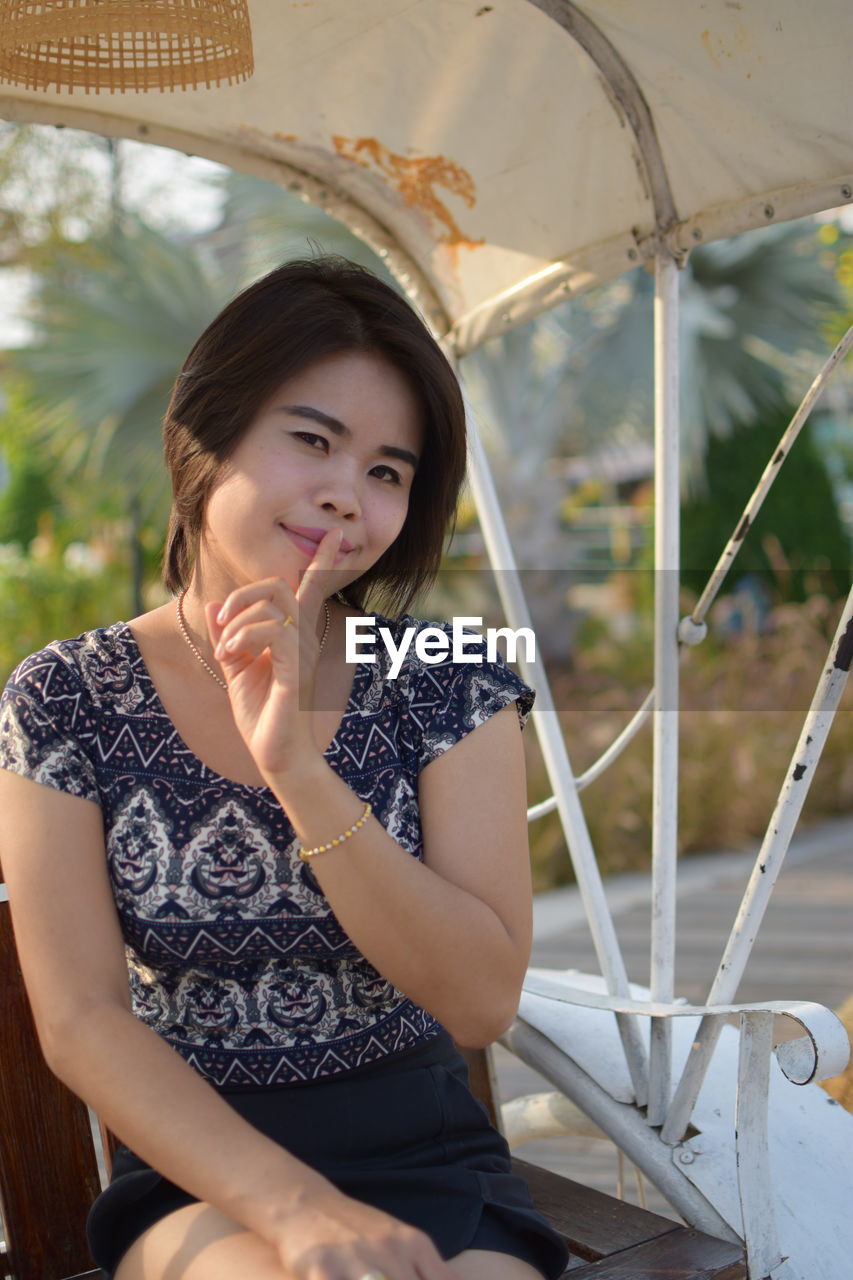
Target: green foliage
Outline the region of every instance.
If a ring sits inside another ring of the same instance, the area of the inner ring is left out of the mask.
[[[57,477],[55,461],[50,452],[38,446],[37,438],[38,416],[29,399],[27,385],[10,378],[5,385],[5,409],[0,420],[0,544],[14,543],[21,549],[25,548],[37,534],[40,522],[46,514],[54,515],[59,507],[58,493],[60,482]]]
[[[313,256],[319,253],[342,255],[367,267],[397,289],[400,285],[388,272],[381,258],[349,230],[321,209],[280,186],[237,171],[229,171],[223,176],[222,185],[225,196],[221,226],[209,237],[223,261],[231,264],[240,277],[240,286],[275,268],[285,261]]]
[[[0,263],[4,266],[26,265],[33,268],[50,270],[53,252],[62,245],[80,241],[103,230],[110,218],[109,197],[104,175],[109,166],[108,143],[81,132],[36,125],[19,125],[0,121]]]
[[[831,223],[820,230],[836,234],[821,235],[822,242],[834,245],[834,256],[831,260],[840,293],[840,308],[830,314],[827,320],[826,329],[828,340],[835,346],[853,323],[853,235],[842,236]],[[853,353],[848,353],[846,364],[849,369],[853,363]]]
[[[43,276],[35,304],[40,340],[13,355],[14,367],[30,377],[33,402],[44,412],[45,432],[63,457],[68,475],[82,474],[91,483],[100,477],[129,491],[146,494],[148,510],[164,517],[168,485],[161,459],[160,426],[177,370],[198,335],[226,299],[223,287],[200,253],[142,225],[128,222],[123,229],[87,243],[84,251],[66,248],[56,253],[51,273]]]
[[[0,497],[0,675],[3,679],[22,657],[52,640],[138,613],[131,588],[131,538],[139,538],[148,594],[154,603],[163,540],[159,523],[134,530],[128,517],[126,495],[102,478],[97,484],[68,484],[52,447],[42,433],[42,416],[35,408],[26,382],[18,378],[9,385],[8,411],[0,421],[0,441],[7,481]]]
[[[10,543],[0,546],[0,684],[23,657],[54,640],[72,636],[130,615],[131,604],[126,559],[123,553],[121,530],[106,526],[87,541],[66,542],[58,537],[48,521],[43,521],[41,530],[26,553]]]
[[[779,224],[702,247],[690,255],[690,271],[683,301],[687,330],[682,350],[684,368],[692,373],[697,361],[704,376],[689,378],[684,406],[687,430],[709,429],[713,435],[724,435],[779,409],[791,398],[788,373],[790,357],[804,350],[824,351],[826,345],[820,322],[837,302],[838,292],[833,272],[825,260],[813,221]]]
[[[35,537],[38,531],[40,514],[55,505],[54,493],[50,478],[50,471],[41,460],[33,456],[26,456],[12,466],[9,483],[0,497],[0,543],[13,543],[23,550]]]
[[[730,575],[734,581],[746,574],[758,574],[776,600],[802,601],[818,590],[835,597],[849,590],[851,546],[840,516],[828,471],[807,424],[783,465],[735,560]],[[707,495],[688,501],[683,510],[682,535],[683,584],[699,593],[718,559],[726,539],[738,525],[743,508],[768,461],[774,456],[779,440],[795,409],[786,408],[728,436],[710,438],[706,458]]]

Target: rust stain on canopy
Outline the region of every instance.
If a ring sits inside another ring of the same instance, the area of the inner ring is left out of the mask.
[[[426,216],[439,243],[456,248],[462,247],[473,248],[485,242],[465,237],[448,207],[437,194],[435,188],[442,187],[462,200],[470,208],[476,204],[476,191],[470,172],[443,156],[407,156],[396,153],[374,138],[364,137],[353,139],[334,134],[332,140],[339,155],[358,164],[363,168],[377,170],[392,182],[408,206],[417,208]]]

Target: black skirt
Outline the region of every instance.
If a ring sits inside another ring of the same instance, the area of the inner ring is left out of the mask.
[[[494,1250],[522,1258],[551,1280],[559,1276],[569,1262],[566,1244],[533,1207],[525,1183],[512,1173],[508,1147],[468,1088],[467,1065],[445,1032],[424,1044],[328,1080],[288,1086],[220,1091],[223,1098],[248,1122],[328,1178],[340,1190],[426,1232],[446,1260],[468,1249]],[[122,1146],[115,1154],[111,1182],[94,1203],[86,1225],[92,1257],[110,1280],[123,1254],[146,1229],[170,1213],[197,1201]]]

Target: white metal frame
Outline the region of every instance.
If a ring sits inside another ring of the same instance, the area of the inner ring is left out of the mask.
[[[767,1096],[773,1015],[793,1013],[785,1004],[750,1006],[732,1004],[844,688],[853,656],[853,589],[843,612],[777,803],[705,1006],[699,1008],[673,1003],[674,968],[679,644],[698,644],[705,634],[705,616],[742,542],[743,536],[825,384],[853,343],[852,326],[813,382],[772,457],[693,614],[678,623],[678,521],[679,503],[677,382],[672,373],[677,356],[677,265],[664,247],[658,262],[655,307],[656,361],[656,553],[655,688],[640,711],[654,716],[653,903],[650,999],[625,999],[629,984],[568,757],[554,717],[534,710],[533,716],[608,991],[606,996],[575,991],[563,983],[530,975],[524,989],[571,1003],[612,1010],[619,1026],[636,1099],[632,1109],[616,1101],[538,1031],[520,1020],[504,1039],[508,1047],[553,1082],[613,1139],[692,1224],[729,1239],[732,1231],[669,1159],[666,1151],[682,1142],[725,1018],[737,1013],[741,1026],[741,1067],[738,1080],[737,1161],[743,1233],[750,1278],[763,1280],[782,1261],[774,1218],[767,1130]],[[470,463],[472,487],[505,612],[513,628],[531,623],[485,454],[474,431]],[[822,1049],[814,1035],[815,1065],[798,1083],[827,1078],[844,1070],[851,1051],[846,1033],[835,1015],[815,1005],[814,1019],[823,1025],[827,1040]],[[671,1097],[671,1018],[692,1015],[702,1018],[691,1055]],[[632,1013],[652,1018],[648,1075],[645,1064],[645,1048]],[[645,717],[640,712],[606,754],[609,763]],[[547,685],[540,673],[535,681],[549,704]],[[529,816],[536,817],[548,808],[540,804]]]
[[[589,773],[598,777],[651,713],[653,718],[654,784],[653,813],[651,990],[649,1001],[625,1001],[627,977],[578,797],[579,786],[552,716],[533,715],[609,996],[567,993],[566,984],[530,975],[524,990],[611,1010],[618,1020],[635,1095],[635,1109],[626,1110],[535,1028],[519,1020],[504,1043],[553,1082],[627,1153],[691,1223],[728,1238],[732,1230],[697,1192],[666,1153],[683,1139],[726,1015],[738,1014],[741,1028],[736,1140],[739,1196],[749,1275],[754,1280],[768,1276],[782,1262],[772,1201],[767,1115],[773,1013],[791,1012],[784,1006],[736,1006],[733,1000],[846,681],[853,644],[852,591],[749,883],[705,1007],[689,1011],[702,1017],[695,1045],[672,1097],[671,1018],[686,1015],[689,1007],[673,1003],[677,827],[679,646],[701,643],[706,631],[705,618],[750,525],[827,380],[853,343],[851,327],[814,381],[770,461],[692,615],[679,622],[679,535],[678,270],[685,257],[678,247],[678,221],[652,123],[638,87],[619,56],[569,0],[531,0],[577,37],[608,79],[634,131],[655,204],[658,232],[655,247],[655,675],[653,691],[633,720]],[[507,617],[514,628],[531,625],[482,445],[474,434],[471,455],[471,480],[482,528]],[[802,1082],[839,1073],[848,1062],[850,1043],[835,1015],[819,1010],[831,1046]],[[633,1012],[652,1017],[648,1074],[642,1040],[629,1016]],[[529,813],[532,819],[553,808],[547,800]]]
[[[570,1005],[609,1010],[615,1014],[637,1013],[667,1024],[674,1018],[701,1018],[703,1027],[711,1023],[721,1030],[724,1020],[736,1016],[740,1023],[740,1048],[737,1083],[736,1146],[739,1195],[749,1275],[757,1280],[769,1276],[782,1260],[775,1223],[768,1138],[768,1096],[774,1017],[786,1017],[797,1023],[804,1034],[778,1048],[775,1056],[790,1082],[803,1085],[838,1074],[847,1063],[850,1047],[845,1030],[834,1014],[817,1004],[776,1002],[696,1006],[643,999],[626,1000],[571,986],[564,978],[539,970],[530,972],[524,990]],[[695,1187],[672,1156],[671,1145],[653,1130],[638,1108],[614,1101],[612,1096],[538,1030],[519,1019],[504,1038],[506,1045],[550,1080],[603,1129],[666,1196],[672,1204],[691,1224],[727,1240],[739,1238],[713,1205]],[[681,1155],[693,1155],[686,1146]]]

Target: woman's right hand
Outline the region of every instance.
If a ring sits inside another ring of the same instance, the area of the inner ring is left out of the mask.
[[[345,1195],[331,1187],[315,1193],[283,1220],[277,1233],[276,1249],[286,1274],[300,1280],[377,1280],[386,1280],[457,1280],[456,1273],[441,1257],[431,1240],[425,1233],[377,1209]]]

